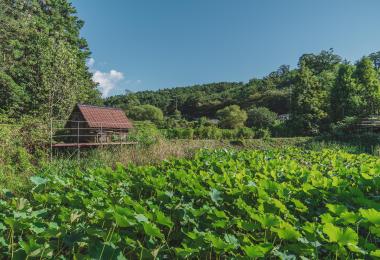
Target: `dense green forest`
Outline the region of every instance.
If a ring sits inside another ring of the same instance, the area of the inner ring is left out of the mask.
[[[77,10],[67,1],[45,1],[1,0],[0,6],[0,114],[12,118],[18,118],[28,115],[41,118],[51,117],[62,118],[68,115],[76,102],[96,103],[100,101],[100,94],[91,78],[92,76],[85,63],[90,54],[86,40],[80,37],[79,32],[84,23],[75,15]]]
[[[254,78],[247,83],[225,82],[166,89],[155,91],[145,91],[110,97],[105,100],[106,105],[124,108],[128,112],[135,107],[148,104],[157,107],[167,116],[175,116],[182,115],[185,119],[192,120],[205,116],[211,118],[218,118],[218,111],[228,106],[235,105],[247,111],[264,107],[277,114],[290,114],[290,119],[286,127],[293,131],[293,134],[317,134],[330,129],[333,124],[344,122],[379,112],[380,104],[380,52],[371,54],[352,64],[336,54],[331,49],[317,54],[305,54],[300,57],[297,68],[292,69],[288,66],[284,65],[277,70],[260,79]],[[133,118],[136,114],[132,113],[129,115]]]

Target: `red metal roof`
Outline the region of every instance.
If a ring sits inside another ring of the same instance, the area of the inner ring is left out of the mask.
[[[116,108],[111,108],[94,106],[86,105],[78,105],[78,109],[82,114],[87,122],[90,128],[97,128],[102,127],[107,128],[126,129],[134,127],[125,114],[123,110]]]

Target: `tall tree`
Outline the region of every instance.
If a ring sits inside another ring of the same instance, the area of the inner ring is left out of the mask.
[[[360,87],[362,96],[366,103],[361,112],[366,115],[371,114],[378,114],[380,111],[380,85],[379,72],[375,69],[374,64],[370,58],[364,57],[356,64],[357,68],[355,73]]]
[[[24,105],[24,113],[27,113],[44,117],[50,116],[59,117],[64,117],[76,102],[91,102],[99,101],[100,95],[85,63],[90,54],[86,41],[78,34],[83,24],[76,16],[76,9],[66,0],[52,0],[48,1],[36,0],[1,0],[0,5],[0,70],[11,77],[13,81],[23,89],[28,97]]]
[[[376,69],[379,70],[380,68],[380,51],[374,53],[372,53],[368,56],[373,62]]]
[[[328,50],[324,50],[322,51],[318,54],[305,54],[300,57],[299,64],[300,65],[302,64],[308,67],[313,73],[318,74],[326,70],[333,70],[335,66],[342,62],[342,58],[338,55],[334,54],[333,48]]]
[[[330,101],[330,108],[331,118],[333,122],[339,121],[349,116],[354,116],[360,114],[360,110],[363,105],[364,100],[361,94],[360,86],[357,80],[354,76],[355,70],[355,66],[347,64],[342,64],[339,69],[337,77],[334,85],[331,90]]]
[[[294,80],[294,84],[291,96],[291,119],[296,131],[303,134],[314,134],[319,132],[321,123],[327,116],[327,100],[328,92],[319,80],[319,79],[306,64],[302,62],[298,73]]]

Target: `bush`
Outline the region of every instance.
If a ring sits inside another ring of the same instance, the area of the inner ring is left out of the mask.
[[[250,139],[255,137],[255,132],[250,128],[246,127],[242,127],[237,130],[236,137],[239,138],[246,139]]]
[[[47,156],[46,150],[39,150],[24,145],[27,140],[27,137],[20,129],[24,126],[20,125],[10,124],[6,125],[4,124],[0,126],[0,190],[5,189],[13,191],[17,193],[22,191],[28,187],[28,178],[35,173],[37,166],[43,164]],[[38,153],[32,154],[28,151],[31,150],[38,151]],[[31,138],[27,144],[33,143],[35,139]]]
[[[243,109],[242,111],[238,105],[231,105],[217,111],[217,116],[220,121],[220,126],[224,128],[233,129],[241,127],[243,127],[245,122],[247,119],[247,114]]]
[[[222,139],[234,139],[236,136],[236,130],[228,129],[221,129],[222,137]]]
[[[164,118],[163,113],[160,109],[154,106],[150,105],[146,104],[148,105],[143,105],[132,107],[127,113],[129,117],[135,120],[142,121],[150,121],[155,123],[159,123],[163,121]]]
[[[337,135],[345,135],[345,134],[354,132],[356,130],[356,126],[359,121],[360,120],[356,117],[345,117],[344,119],[336,123],[331,124],[331,130],[332,134]]]
[[[139,122],[135,121],[134,123],[134,127],[128,135],[128,140],[131,141],[138,142],[139,145],[146,146],[153,145],[151,144],[157,143],[158,140],[162,138],[162,137],[159,131],[156,126],[152,122],[148,121],[143,121]]]
[[[247,115],[248,113],[247,125],[248,127],[252,127],[260,129],[261,128],[265,128],[270,129],[272,128],[278,123],[277,114],[269,110],[268,108],[264,107],[255,107],[248,110]]]
[[[271,134],[271,132],[267,129],[258,129],[256,132],[256,136],[257,138],[266,139],[270,138]]]
[[[50,139],[49,128],[48,124],[40,119],[35,118],[30,116],[26,116],[21,119],[21,125],[19,134],[21,143],[22,146],[27,149],[29,153],[36,153],[39,151],[44,151],[49,145]]]
[[[214,126],[202,126],[200,127],[195,129],[194,134],[194,136],[198,139],[221,139],[222,137],[222,130]]]
[[[193,139],[194,135],[194,129],[190,128],[172,128],[170,129],[166,129],[162,130],[164,137],[168,139]]]

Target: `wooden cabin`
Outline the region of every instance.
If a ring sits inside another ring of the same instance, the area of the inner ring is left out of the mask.
[[[131,122],[127,117],[122,109],[103,107],[88,105],[77,104],[73,110],[64,128],[70,132],[70,142],[79,143],[102,143],[106,144],[108,143],[125,141],[128,133],[133,127]]]

